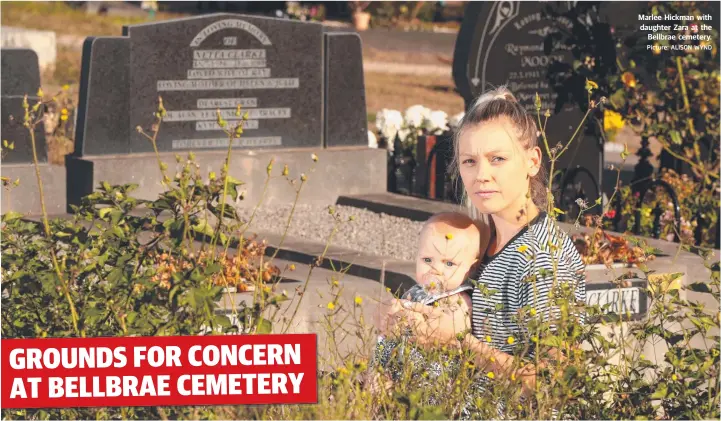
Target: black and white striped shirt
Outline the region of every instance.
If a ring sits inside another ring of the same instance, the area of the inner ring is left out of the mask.
[[[489,345],[498,350],[512,354],[514,348],[528,344],[530,349],[526,357],[534,357],[534,344],[529,341],[529,332],[516,317],[520,309],[525,308],[526,314],[533,308],[537,317],[547,320],[552,315],[558,314],[558,309],[554,307],[549,299],[549,294],[554,284],[554,273],[557,284],[568,283],[573,290],[576,301],[585,303],[585,267],[575,246],[565,232],[545,213],[541,214],[525,227],[501,250],[491,257],[486,256],[477,273],[477,278],[471,281],[475,286],[472,295],[472,327],[473,335],[484,342],[490,341]]]

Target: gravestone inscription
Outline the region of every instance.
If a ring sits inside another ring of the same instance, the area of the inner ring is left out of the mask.
[[[34,51],[29,49],[0,49],[0,56],[0,85],[1,89],[0,102],[2,139],[14,143],[14,149],[2,152],[5,156],[1,159],[5,163],[32,163],[33,157],[30,132],[24,125],[25,110],[23,106],[24,96],[28,95],[28,105],[32,108],[40,99],[36,96],[40,86],[40,75],[38,57]],[[46,142],[43,123],[41,123],[36,125],[34,133],[37,157],[40,162],[47,162]]]
[[[167,112],[157,143],[160,151],[227,148],[229,139],[217,122],[217,109],[232,127],[239,119],[235,111],[239,104],[248,116],[242,137],[234,140],[234,147],[318,147],[322,146],[323,78],[323,28],[320,24],[238,15],[216,15],[212,16],[129,26],[123,30],[130,39],[130,73],[129,77],[130,127],[149,125],[157,108],[157,98],[161,95]],[[130,152],[150,152],[153,146],[138,133],[131,135]]]
[[[227,148],[229,139],[217,122],[217,109],[231,128],[242,118],[236,114],[238,104],[248,116],[242,136],[233,140],[233,148],[293,148],[367,145],[365,96],[362,67],[362,49],[357,34],[328,30],[315,23],[231,14],[212,15],[124,27],[123,37],[90,37],[84,44],[75,157],[99,155],[149,152],[153,150],[151,143],[135,130],[138,125],[147,131],[155,121],[154,115],[160,96],[167,111],[156,143],[160,152],[188,150],[218,150]]]
[[[573,105],[557,103],[558,95],[548,81],[547,72],[550,65],[554,60],[570,62],[572,56],[567,46],[557,42],[548,55],[544,50],[544,41],[549,33],[559,25],[571,29],[571,21],[552,22],[544,17],[545,2],[498,1],[494,2],[469,2],[455,47],[453,67],[454,81],[468,108],[479,95],[488,90],[505,84],[534,119],[537,115],[536,94],[540,99],[541,105],[540,116],[541,122],[545,121],[544,112],[550,109],[551,115],[546,124],[546,132],[550,148],[558,143],[567,144],[582,121],[583,113]],[[603,148],[602,139],[583,134],[587,130],[583,127],[571,145],[556,164],[556,169],[571,169],[579,166],[588,170],[599,184],[603,168]],[[562,2],[567,7],[572,7],[573,2]],[[593,191],[593,187],[587,185],[586,192]],[[545,146],[539,145],[543,151],[546,156]]]

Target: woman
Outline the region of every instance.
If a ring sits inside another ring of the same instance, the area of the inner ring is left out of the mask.
[[[483,221],[489,232],[487,245],[481,244],[483,259],[476,276],[471,281],[475,286],[472,296],[472,332],[459,341],[454,334],[449,316],[435,308],[401,300],[394,300],[386,321],[390,328],[401,320],[412,321],[415,343],[429,347],[445,345],[461,346],[474,351],[477,366],[486,369],[489,377],[499,379],[503,376],[521,379],[524,395],[534,390],[537,365],[533,363],[520,367],[512,353],[518,345],[527,345],[530,351],[525,355],[535,362],[535,343],[530,340],[526,323],[515,317],[522,312],[527,320],[535,318],[550,322],[561,312],[550,302],[549,292],[561,283],[569,284],[577,302],[585,302],[585,267],[575,247],[566,234],[560,231],[545,212],[546,194],[541,150],[538,146],[538,132],[534,119],[504,86],[481,96],[463,118],[454,138],[455,159],[453,165],[464,185],[464,201],[474,219]]]

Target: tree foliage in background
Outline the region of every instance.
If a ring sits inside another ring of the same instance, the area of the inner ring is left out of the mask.
[[[600,18],[599,7],[609,7],[598,2],[580,2],[568,12],[561,12],[552,5],[547,6],[545,11],[552,20],[568,19],[573,24],[569,30],[560,25],[545,40],[546,53],[556,42],[567,46],[574,57],[571,63],[556,62],[549,68],[548,77],[559,95],[558,104],[568,102],[577,104],[584,110],[592,108],[593,102],[603,102],[594,113],[594,119],[607,135],[627,123],[637,135],[662,145],[661,166],[689,176],[697,183],[697,191],[681,204],[697,219],[696,226],[714,226],[718,221],[717,210],[719,206],[719,101],[721,81],[719,70],[718,30],[701,30],[700,25],[711,25],[711,21],[655,20],[648,23],[666,25],[670,30],[652,32],[663,37],[695,34],[711,36],[711,40],[648,40],[648,31],[633,31],[624,33]],[[688,2],[650,3],[640,12],[649,15],[699,16],[713,12],[705,5]],[[598,85],[595,95],[588,99],[585,87],[587,79]],[[646,180],[639,180],[632,190],[638,193]],[[648,158],[651,151],[643,150],[640,154]],[[680,32],[675,25],[686,26]],[[648,165],[648,176],[654,170]],[[706,232],[702,238],[712,238]]]

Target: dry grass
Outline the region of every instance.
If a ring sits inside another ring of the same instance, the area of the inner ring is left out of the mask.
[[[414,64],[441,65],[452,65],[452,56],[448,55],[433,53],[407,51],[409,52],[379,50],[375,48],[364,46],[363,51],[363,57],[364,61],[391,62],[395,63]]]
[[[2,2],[0,8],[2,12],[1,21],[3,25],[33,29],[55,31],[58,35],[97,36],[118,36],[122,34],[122,26],[147,22],[146,16],[109,16],[91,15],[82,10],[78,10],[69,6],[64,2]],[[156,20],[165,20],[178,17],[187,17],[183,14],[159,12],[156,16]]]
[[[464,110],[464,103],[462,98],[455,90],[455,86],[450,77],[436,76],[423,76],[405,75],[365,72],[365,77],[367,108],[369,117],[373,121],[376,112],[381,109],[386,108],[402,111],[415,104],[421,104],[435,110],[441,110],[451,115],[455,114]]]

